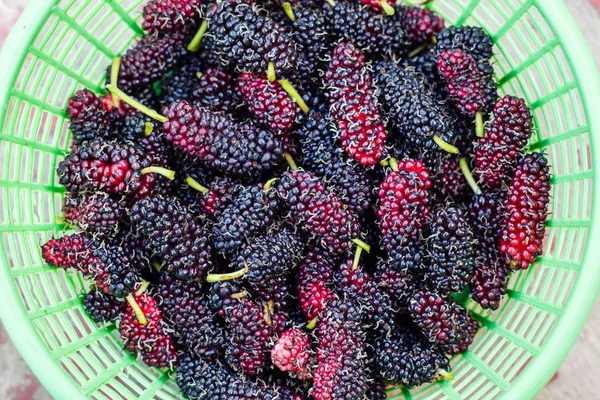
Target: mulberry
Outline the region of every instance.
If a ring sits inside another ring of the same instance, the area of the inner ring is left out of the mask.
[[[501,238],[499,242],[502,253],[507,256],[512,267],[518,269],[527,269],[541,253],[545,230],[544,225],[548,210],[550,187],[550,181],[548,163],[543,154],[538,152],[524,155],[517,165],[513,181],[509,186],[505,204],[506,210]]]

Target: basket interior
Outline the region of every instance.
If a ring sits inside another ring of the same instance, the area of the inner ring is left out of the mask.
[[[55,174],[55,167],[63,158],[69,143],[65,106],[71,94],[82,86],[98,92],[104,79],[105,69],[113,57],[121,53],[142,32],[139,24],[142,0],[46,0],[45,15],[32,41],[19,44],[25,47],[22,59],[11,60],[22,67],[16,70],[6,103],[0,104],[0,264],[7,272],[12,290],[5,295],[16,297],[23,307],[15,312],[23,313],[36,334],[53,363],[50,367],[64,373],[79,393],[95,399],[147,398],[168,399],[180,397],[176,386],[166,372],[145,366],[123,351],[114,325],[100,327],[93,323],[82,309],[80,295],[86,284],[81,277],[45,267],[38,245],[64,231],[66,227],[56,222],[64,192]],[[591,221],[593,167],[591,157],[590,128],[580,94],[580,87],[565,52],[555,27],[548,25],[535,0],[436,0],[428,5],[452,24],[480,25],[490,33],[496,42],[495,68],[502,92],[524,97],[533,108],[537,130],[531,141],[532,150],[545,150],[552,166],[553,200],[547,230],[545,250],[536,265],[528,270],[512,274],[506,299],[497,312],[489,313],[467,299],[463,301],[483,326],[470,350],[452,360],[454,380],[389,392],[391,398],[437,399],[496,398],[507,391],[525,368],[542,350],[573,291],[586,249]]]

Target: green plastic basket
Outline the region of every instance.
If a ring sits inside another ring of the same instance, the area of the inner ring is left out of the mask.
[[[11,338],[40,381],[56,399],[164,399],[181,398],[175,384],[165,371],[147,367],[123,351],[114,325],[97,327],[83,311],[80,294],[86,283],[78,276],[44,266],[38,245],[65,229],[56,222],[65,189],[56,182],[55,167],[63,158],[70,140],[64,109],[72,92],[84,86],[96,91],[101,88],[106,65],[143,32],[139,26],[142,0],[32,0],[10,35],[0,55],[0,274],[1,318]],[[599,168],[592,162],[600,158],[600,150],[594,140],[600,136],[600,85],[598,72],[580,34],[563,3],[557,0],[438,0],[428,5],[453,24],[482,25],[497,42],[495,65],[502,92],[523,96],[533,108],[537,132],[531,142],[532,149],[546,151],[553,168],[553,193],[552,214],[547,223],[547,245],[537,264],[528,270],[515,273],[510,281],[507,299],[498,311],[490,314],[465,298],[465,302],[483,326],[470,350],[452,360],[455,379],[390,393],[392,398],[437,399],[533,399],[558,368],[580,332],[600,288],[599,251],[591,246],[600,244],[600,221]]]

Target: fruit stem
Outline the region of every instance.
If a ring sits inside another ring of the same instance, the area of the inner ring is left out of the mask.
[[[60,224],[69,226],[70,224],[66,219],[61,216],[57,215],[55,218],[56,222]]]
[[[309,113],[309,108],[303,99],[291,83],[286,79],[282,79],[278,81],[282,87],[291,98],[295,100],[298,105],[304,113]]]
[[[466,159],[467,158],[463,157],[459,160],[459,166],[470,187],[471,187],[474,193],[478,195],[482,194],[481,190],[477,184],[472,174]]]
[[[170,180],[174,180],[175,176],[175,171],[167,169],[167,168],[156,166],[150,166],[152,167],[147,167],[141,170],[142,175],[150,173],[157,173],[168,178]]]
[[[230,280],[238,278],[244,276],[248,271],[248,269],[249,268],[245,267],[241,269],[233,272],[221,274],[209,274],[207,277],[207,282],[213,283],[216,282]]]
[[[151,132],[152,133],[154,126],[154,124],[150,122],[146,122],[144,132],[145,136],[150,136]]]
[[[389,158],[389,165],[392,170],[396,172],[399,170],[398,167],[397,160],[395,158],[391,158],[390,160]]]
[[[189,175],[186,179],[186,183],[192,188],[204,194],[208,194],[210,190],[202,185],[190,176]]]
[[[268,193],[273,183],[279,179],[277,178],[272,178],[265,183],[263,187],[263,193]]]
[[[203,75],[203,73],[199,71],[197,72],[196,73],[196,77],[199,79],[201,79]]]
[[[442,149],[447,152],[453,154],[458,154],[460,153],[458,148],[448,143],[441,138],[437,135],[434,135],[433,138],[434,142]]]
[[[144,280],[143,279],[139,289],[135,292],[134,296],[137,297],[143,294],[149,286],[151,282]]]
[[[443,369],[438,369],[438,371],[437,371],[440,376],[447,380],[452,380],[454,379],[454,375],[451,373]]]
[[[335,7],[337,5],[335,1],[333,0],[326,0],[328,4],[332,7]]]
[[[360,261],[360,257],[363,250],[363,248],[359,246],[357,246],[354,257],[352,269],[355,270],[357,269]]]
[[[296,18],[291,5],[290,3],[286,1],[282,5],[284,11],[288,17],[292,22],[296,22]]]
[[[379,0],[379,3],[383,10],[384,10],[385,14],[389,16],[394,15],[395,11],[395,9],[386,1],[388,0]]]
[[[306,328],[310,330],[314,329],[318,321],[319,317],[317,316],[316,315],[306,326]]]
[[[408,55],[409,59],[411,57],[413,57],[419,54],[425,49],[425,45],[422,45],[418,47],[411,51]]]
[[[140,324],[145,325],[148,323],[146,318],[143,312],[132,295],[130,293],[126,298],[127,302],[129,303],[133,310]]]
[[[476,112],[475,116],[476,136],[481,138],[484,137],[484,129],[483,116],[482,112],[478,111],[480,112]]]
[[[128,104],[139,111],[148,116],[163,123],[168,121],[168,118],[159,114],[159,113],[145,106],[139,102],[122,91],[117,87],[111,84],[107,84],[106,87],[109,91]]]
[[[360,247],[368,253],[370,253],[371,246],[369,245],[365,242],[360,239],[356,238],[355,238],[351,240],[354,243],[358,246]]]
[[[196,52],[199,50],[201,43],[203,37],[207,30],[208,26],[208,22],[205,18],[201,24],[198,30],[190,42],[187,48],[188,50],[192,52]]]
[[[273,62],[269,62],[268,64],[267,73],[267,77],[269,81],[270,82],[274,82],[276,79],[275,70],[275,66]]]
[[[161,264],[155,260],[152,263],[152,264],[154,268],[157,272],[160,272],[162,267],[161,268]]]
[[[242,298],[248,295],[248,292],[245,290],[242,291],[237,293],[233,293],[230,297],[236,299]]]
[[[293,158],[288,152],[284,152],[284,156],[291,170],[293,170],[293,171],[298,169],[298,167]]]
[[[386,160],[382,160],[379,162],[381,166],[385,167],[389,166],[389,159],[384,159]]]
[[[271,311],[269,308],[269,307],[268,303],[265,302],[261,305],[263,305],[263,318],[266,324],[271,327],[272,325]]]
[[[118,80],[120,67],[121,63],[121,57],[117,57],[112,60],[110,79],[110,83],[116,87],[118,87]],[[111,96],[113,104],[117,107],[119,107],[120,103],[118,96],[115,95],[117,94],[111,93]]]

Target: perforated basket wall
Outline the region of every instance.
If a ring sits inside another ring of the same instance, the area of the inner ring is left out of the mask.
[[[166,372],[147,367],[122,351],[114,326],[98,327],[83,312],[79,295],[85,284],[79,276],[44,267],[38,245],[66,228],[56,223],[64,190],[57,182],[54,169],[67,150],[69,136],[64,109],[68,98],[78,88],[100,89],[106,65],[139,35],[140,0],[33,0],[6,43],[0,63],[0,294],[2,298],[2,318],[11,337],[40,380],[57,399],[179,398],[178,390]],[[543,386],[565,357],[581,328],[597,295],[599,276],[593,243],[600,244],[596,227],[600,196],[594,197],[599,172],[593,161],[599,152],[592,139],[600,134],[598,114],[600,88],[597,71],[563,3],[551,0],[511,0],[501,1],[437,0],[429,5],[450,23],[482,25],[497,42],[495,65],[502,92],[523,96],[533,108],[537,130],[530,147],[546,151],[553,168],[553,192],[552,215],[547,224],[547,246],[538,263],[528,271],[516,273],[510,281],[508,296],[499,311],[491,314],[464,300],[483,326],[471,350],[453,359],[455,380],[392,392],[392,398],[439,399],[490,399],[504,396],[509,399],[532,398]]]

